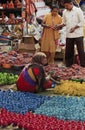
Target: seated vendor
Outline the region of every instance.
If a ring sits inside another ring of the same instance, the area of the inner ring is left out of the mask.
[[[34,92],[32,93],[40,92],[46,89],[51,87],[52,86],[52,82],[48,79],[47,79],[44,71],[43,66],[47,64],[47,58],[45,54],[41,52],[36,52],[38,53],[35,53],[31,60],[29,64],[25,67],[24,68],[20,74],[18,79],[17,82],[17,87],[19,91],[26,92]]]

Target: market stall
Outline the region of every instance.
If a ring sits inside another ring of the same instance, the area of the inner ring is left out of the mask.
[[[62,83],[59,85],[55,85],[57,84],[53,82],[53,88],[47,90],[43,92],[37,94],[29,93],[30,92],[23,93],[14,88],[9,89],[11,90],[5,89],[2,85],[0,93],[0,119],[0,129],[3,130],[8,128],[9,130],[14,129],[21,129],[23,128],[27,130],[39,130],[40,128],[45,130],[60,130],[58,129],[72,130],[76,128],[79,130],[82,130],[85,126],[85,114],[84,110],[85,106],[85,91],[84,93],[85,85],[85,80],[84,78],[85,68],[81,67],[77,65],[72,66],[72,68],[60,67],[56,66],[58,65],[53,65],[49,66],[49,65],[45,67],[45,72],[47,73],[51,72],[50,73],[53,79],[57,80],[58,77],[61,82]],[[8,77],[6,72],[4,77]],[[11,79],[13,79],[12,76],[11,77]],[[10,76],[11,75],[13,74],[8,75]],[[9,80],[12,81],[14,81],[13,80]],[[17,75],[16,78],[17,80]]]
[[[27,27],[29,27],[27,32],[28,34],[23,35],[22,38],[22,42],[19,42],[18,47],[18,49],[12,49],[8,48],[8,50],[4,50],[5,48],[0,52],[0,130],[23,130],[21,129],[28,130],[80,130],[85,130],[85,68],[81,67],[77,64],[75,64],[71,67],[59,66],[56,63],[51,65],[45,66],[44,68],[46,75],[50,74],[52,82],[52,88],[39,93],[35,93],[23,92],[17,91],[17,87],[16,82],[21,71],[30,61],[35,51],[35,38],[39,38],[35,35],[33,25],[29,26]],[[62,33],[66,30],[61,30],[61,36],[59,40],[59,46],[58,46],[55,59],[59,58],[63,59],[62,63],[63,61],[64,63],[65,42],[65,33]],[[0,37],[10,41],[10,37],[0,35],[3,37]],[[37,2],[43,2],[41,1],[35,0],[36,5],[39,6]],[[10,45],[12,44],[10,43],[6,43]],[[61,55],[58,57],[59,53]]]

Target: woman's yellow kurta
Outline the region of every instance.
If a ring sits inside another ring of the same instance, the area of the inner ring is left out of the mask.
[[[60,39],[59,38],[59,32],[57,29],[56,31],[51,28],[44,28],[41,41],[41,51],[46,52],[55,53],[56,49],[55,39],[56,40]],[[58,13],[54,18],[50,12],[49,14],[48,14],[44,17],[43,21],[46,25],[53,26],[57,25],[62,23],[62,18]]]

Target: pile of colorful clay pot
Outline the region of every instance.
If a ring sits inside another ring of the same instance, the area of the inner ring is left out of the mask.
[[[0,127],[4,126],[5,127],[10,125],[17,126],[21,129],[30,130],[70,130],[85,130],[85,97],[81,96],[80,97],[66,96],[51,96],[53,97],[48,96],[44,96],[37,94],[28,93],[24,93],[17,91],[11,92],[10,90],[2,91],[1,89],[0,94]]]
[[[54,91],[53,92],[57,95],[64,95],[77,96],[85,96],[85,82],[81,83],[80,84],[79,80],[71,81],[73,80],[62,80],[60,85],[55,86]]]
[[[20,129],[24,128],[26,130],[85,130],[85,122],[78,121],[68,120],[70,121],[60,120],[58,119],[53,116],[51,116],[51,117],[39,114],[35,114],[31,112],[29,112],[23,115],[24,114],[18,114],[10,112],[4,109],[2,109],[0,115],[0,125],[2,126],[6,126],[11,124],[15,126],[16,124]]]
[[[60,120],[58,119],[53,116],[49,117],[44,115],[39,114],[35,114],[31,112],[29,112],[23,115],[24,114],[18,114],[11,112],[8,111],[4,109],[3,108],[0,112],[0,126],[4,126],[4,127],[9,125],[11,124],[15,126],[16,124],[20,129],[24,128],[26,130],[85,130],[85,122],[78,121],[68,120],[70,121]]]
[[[45,96],[37,95],[30,93],[25,93],[17,91],[11,92],[10,90],[2,91],[1,89],[0,94],[0,108],[4,108],[8,110],[9,111],[13,112],[20,113],[24,114],[29,111],[34,111],[39,107],[41,107],[39,106],[45,102],[43,101],[46,101],[50,99],[50,98],[49,96]]]

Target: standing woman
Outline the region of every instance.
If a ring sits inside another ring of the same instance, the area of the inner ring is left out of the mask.
[[[56,45],[60,36],[59,34],[59,30],[57,29],[57,25],[62,23],[62,18],[58,13],[58,7],[56,6],[52,6],[51,11],[51,12],[46,15],[45,16],[43,20],[43,23],[42,24],[44,28],[43,27],[43,32],[41,40],[41,51],[45,53],[47,56],[48,60],[48,64],[54,64],[54,59],[56,50],[56,46],[58,45]]]

